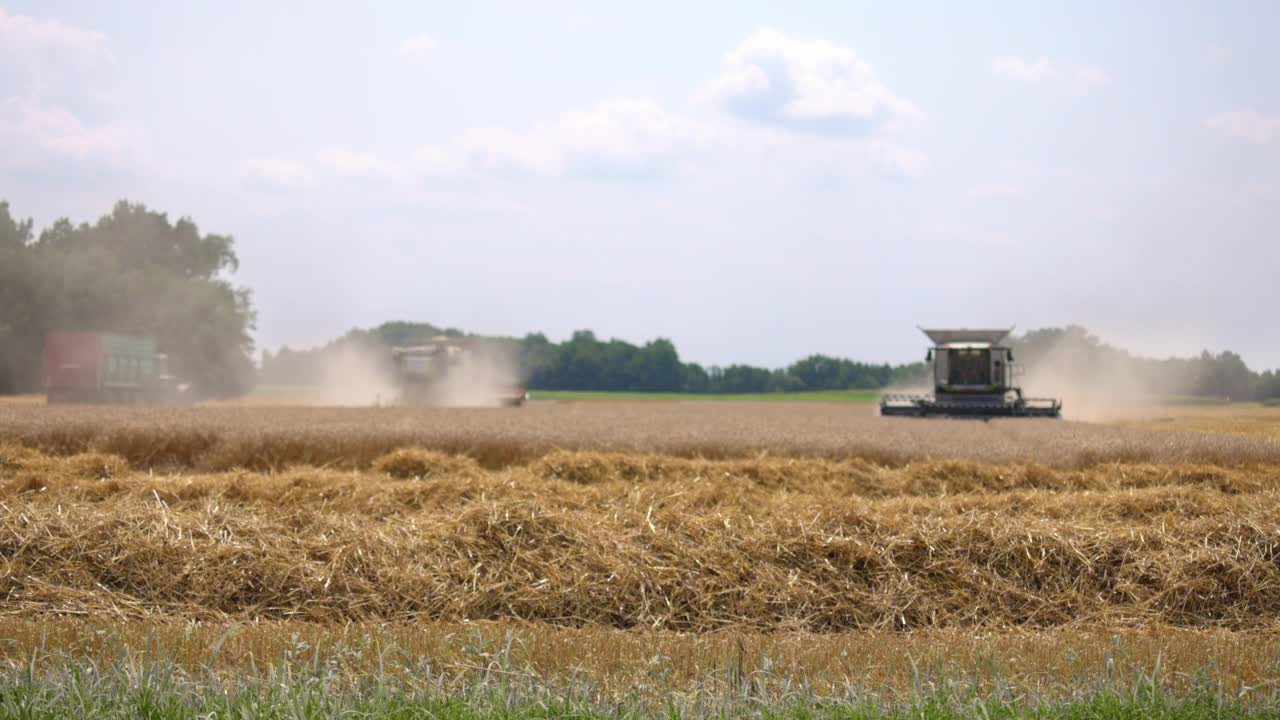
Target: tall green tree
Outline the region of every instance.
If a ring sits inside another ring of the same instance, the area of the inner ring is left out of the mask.
[[[0,352],[6,359],[8,391],[33,391],[39,389],[39,361],[44,335],[57,329],[155,336],[162,351],[169,353],[174,373],[191,382],[200,396],[227,397],[244,392],[253,384],[252,339],[255,317],[249,290],[233,285],[228,277],[239,268],[231,236],[202,233],[189,217],[171,223],[167,215],[123,200],[95,223],[75,225],[61,218],[33,238],[31,221],[14,221],[6,204],[0,204],[0,330],[7,340]]]

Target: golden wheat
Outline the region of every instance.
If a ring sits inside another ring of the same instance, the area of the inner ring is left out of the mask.
[[[837,459],[859,458],[882,465],[899,466],[912,461],[958,459],[992,463],[1038,463],[1057,468],[1080,468],[1103,463],[1280,464],[1280,442],[1265,438],[1127,428],[1058,421],[1009,421],[975,422],[875,417],[866,405],[826,403],[631,402],[627,403],[536,403],[521,409],[287,408],[151,408],[0,405],[0,438],[58,454],[96,451],[119,455],[138,468],[214,471],[238,468],[266,470],[302,465],[363,469],[396,448],[414,446],[470,457],[489,469],[523,464],[557,449],[659,453],[682,457],[737,458],[772,455]]]
[[[1230,405],[1195,406],[1176,406],[1160,408],[1117,422],[1121,426],[1172,431],[1227,434],[1266,439],[1275,441],[1280,440],[1280,407],[1268,407],[1257,404],[1234,404]]]
[[[77,613],[99,617],[290,618],[316,621],[517,619],[571,626],[643,627],[698,631],[732,628],[821,631],[963,627],[1053,627],[1094,623],[1233,628],[1273,627],[1280,616],[1280,471],[1275,465],[1224,468],[1121,464],[1076,470],[952,461],[911,463],[894,468],[857,460],[786,459],[715,460],[575,452],[552,452],[528,464],[491,472],[433,451],[401,450],[374,463],[386,472],[294,468],[285,472],[158,476],[130,470],[125,459],[100,453],[59,458],[12,446],[0,453],[0,592],[7,614]]]

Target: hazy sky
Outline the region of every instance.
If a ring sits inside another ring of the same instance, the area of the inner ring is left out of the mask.
[[[914,325],[1083,324],[1111,341],[1153,354],[1234,348],[1256,367],[1280,367],[1280,43],[1280,2],[1069,2],[1051,3],[655,2],[634,3],[0,2],[0,196],[42,225],[59,216],[91,221],[124,196],[235,237],[242,267],[236,279],[256,292],[260,346],[307,346],[388,319],[423,320],[496,335],[541,330],[559,340],[578,327],[633,341],[670,336],[687,360],[781,365],[813,351],[895,363],[921,357],[924,341]]]

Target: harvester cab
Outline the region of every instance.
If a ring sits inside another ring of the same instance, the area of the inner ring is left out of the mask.
[[[927,417],[1060,417],[1062,404],[1058,399],[1024,397],[1021,389],[1015,382],[1020,367],[1015,365],[1012,351],[1006,341],[1013,329],[922,329],[933,343],[925,359],[931,364],[934,393],[930,395],[886,394],[881,401],[881,415],[890,416]]]
[[[434,396],[453,369],[464,363],[466,351],[461,344],[444,336],[435,336],[427,343],[404,347],[393,347],[392,352],[402,403],[412,405],[431,405],[437,400]]]

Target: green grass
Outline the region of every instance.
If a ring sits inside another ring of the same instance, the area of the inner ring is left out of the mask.
[[[476,720],[595,719],[756,718],[771,720],[958,720],[977,717],[986,720],[1138,720],[1241,720],[1280,719],[1280,699],[1271,683],[1233,692],[1214,673],[1211,661],[1195,676],[1163,677],[1158,658],[1154,667],[1134,669],[1109,661],[1104,678],[1062,678],[1033,686],[1020,686],[992,666],[952,678],[925,670],[913,672],[911,688],[897,691],[844,683],[824,695],[812,691],[807,678],[780,675],[764,660],[756,670],[731,660],[692,687],[671,687],[660,656],[650,662],[649,680],[620,691],[609,691],[587,675],[576,673],[553,681],[511,662],[510,647],[479,655],[476,664],[462,666],[385,647],[376,652],[376,671],[352,670],[366,663],[359,645],[325,654],[301,641],[236,671],[219,670],[218,654],[226,634],[214,646],[207,661],[193,666],[180,664],[149,638],[140,646],[121,645],[91,653],[34,653],[0,666],[0,720],[47,718],[148,718],[156,720],[195,718],[330,718]]]
[[[56,676],[34,677],[19,669],[0,680],[0,720],[46,718],[148,718],[156,720],[199,718],[332,718],[472,720],[598,719],[753,718],[784,720],[958,720],[975,718],[1009,720],[1033,719],[1126,720],[1246,720],[1280,717],[1280,706],[1273,701],[1243,701],[1206,686],[1181,695],[1154,686],[1123,693],[1102,689],[1058,699],[1045,699],[998,688],[983,694],[960,688],[928,689],[903,697],[885,697],[853,687],[839,697],[808,696],[800,686],[786,697],[756,698],[747,688],[724,695],[702,694],[601,699],[589,685],[558,691],[526,688],[498,679],[479,689],[452,691],[436,683],[418,687],[388,686],[373,678],[346,687],[305,668],[292,675],[277,675],[261,682],[243,683],[216,679],[192,680],[166,669],[137,668],[101,673],[84,666]]]
[[[669,393],[534,390],[530,392],[530,400],[586,401],[653,400],[701,401],[797,402],[838,402],[871,403],[878,401],[882,393],[878,390],[868,390],[735,394]]]

